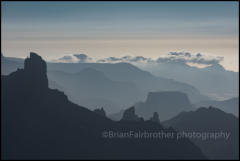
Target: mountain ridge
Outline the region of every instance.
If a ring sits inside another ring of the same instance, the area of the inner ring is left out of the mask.
[[[118,131],[134,131],[145,130],[150,131],[161,130],[174,132],[173,130],[167,129],[163,129],[160,125],[149,122],[116,122],[112,121],[107,118],[85,108],[70,102],[65,94],[55,89],[49,89],[45,81],[45,76],[41,74],[38,76],[43,76],[39,82],[30,80],[38,73],[33,73],[28,70],[20,69],[7,76],[2,76],[2,114],[1,112],[2,119],[1,123],[2,127],[2,159],[165,159],[169,158],[174,159],[185,158],[206,159],[199,148],[187,139],[181,141],[169,140],[115,139],[111,139],[103,138],[102,133],[107,130]],[[43,64],[38,62],[33,65],[40,64],[39,68],[33,68],[40,72],[45,71]],[[31,65],[31,55],[29,59]],[[186,153],[186,150],[191,153]]]
[[[238,159],[239,157],[239,119],[232,114],[225,113],[225,112],[217,108],[209,106],[208,108],[204,107],[199,108],[195,110],[187,112],[182,112],[174,117],[168,120],[162,122],[164,127],[171,127],[178,131],[190,132],[190,133],[194,132],[207,133],[216,133],[220,132],[229,133],[229,138],[226,140],[221,139],[213,140],[215,139],[204,140],[193,138],[191,139],[196,145],[200,147],[205,155],[210,159]]]

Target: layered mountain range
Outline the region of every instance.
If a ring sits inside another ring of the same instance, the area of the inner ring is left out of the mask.
[[[30,57],[24,61],[24,68],[16,71],[8,75],[2,75],[2,101],[1,105],[2,109],[2,119],[1,123],[2,127],[2,159],[207,159],[200,149],[188,139],[184,139],[180,141],[173,139],[135,139],[129,138],[125,139],[113,138],[105,138],[102,132],[111,131],[119,132],[140,131],[157,132],[161,131],[175,133],[177,132],[171,128],[163,128],[163,126],[150,120],[151,121],[138,120],[140,121],[123,120],[119,122],[114,122],[95,111],[91,111],[84,107],[75,104],[69,101],[68,97],[62,92],[58,90],[49,88],[47,74],[47,64],[41,57],[34,53],[30,53]]]
[[[221,101],[212,100],[208,100],[202,101],[199,102],[194,105],[196,108],[199,107],[204,107],[213,106],[218,108],[228,113],[230,113],[238,117],[239,115],[239,97],[235,97],[237,98],[233,98]]]
[[[151,72],[152,73],[157,76],[163,76],[170,79],[174,79],[179,81],[184,82],[195,87],[200,90],[201,93],[207,96],[211,99],[216,100],[223,100],[230,99],[239,95],[238,89],[239,87],[238,83],[239,81],[239,72],[230,71],[225,69],[222,65],[216,62],[206,67],[202,68],[191,66],[185,63],[174,61],[170,61],[168,62],[160,62],[154,65],[145,65],[144,68],[140,68]]]
[[[149,92],[147,98],[144,102],[139,102],[134,105],[136,110],[136,114],[137,114],[145,119],[148,119],[153,115],[154,111],[158,113],[161,120],[164,121],[173,117],[183,111],[187,111],[194,110],[194,107],[190,102],[187,95],[184,93],[176,91],[163,91],[161,92]],[[109,115],[110,118],[114,120],[120,120],[123,114],[123,110],[119,112]]]
[[[93,109],[103,106],[106,107],[107,113],[114,113],[118,111],[134,104],[137,102],[142,101],[147,98],[147,93],[151,91],[153,92],[162,91],[180,91],[187,94],[191,102],[195,103],[209,99],[207,97],[202,95],[196,88],[185,83],[179,82],[174,80],[161,77],[157,77],[148,72],[142,70],[128,63],[118,63],[114,64],[106,63],[47,63],[48,65],[47,74],[49,78],[49,84],[50,88],[63,90],[68,95],[70,100],[78,104],[87,106],[88,108]],[[17,69],[23,67],[23,59],[6,57],[2,56],[2,74],[5,75],[10,73]]]

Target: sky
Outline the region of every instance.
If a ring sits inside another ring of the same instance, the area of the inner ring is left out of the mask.
[[[151,2],[59,2],[29,2],[1,2],[1,42],[2,52],[4,56],[26,57],[31,50],[41,55],[44,59],[49,60],[66,55],[83,53],[96,58],[103,58],[112,56],[117,57],[128,55],[135,56],[141,56],[155,58],[170,52],[181,52],[202,53],[208,55],[225,57],[221,63],[225,68],[230,70],[239,71],[238,66],[239,53],[238,20],[238,2]]]

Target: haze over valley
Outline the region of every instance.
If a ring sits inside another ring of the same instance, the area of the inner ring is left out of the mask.
[[[106,2],[57,2],[7,2],[2,2],[1,19],[2,31],[1,44],[2,48],[1,55],[1,128],[1,159],[8,160],[16,159],[21,160],[80,160],[85,159],[106,160],[209,160],[221,159],[234,160],[239,159],[239,86],[238,7],[238,2]]]

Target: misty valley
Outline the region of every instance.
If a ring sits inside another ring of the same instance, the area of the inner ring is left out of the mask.
[[[239,1],[97,1],[1,1],[1,160],[8,160],[239,160]]]

